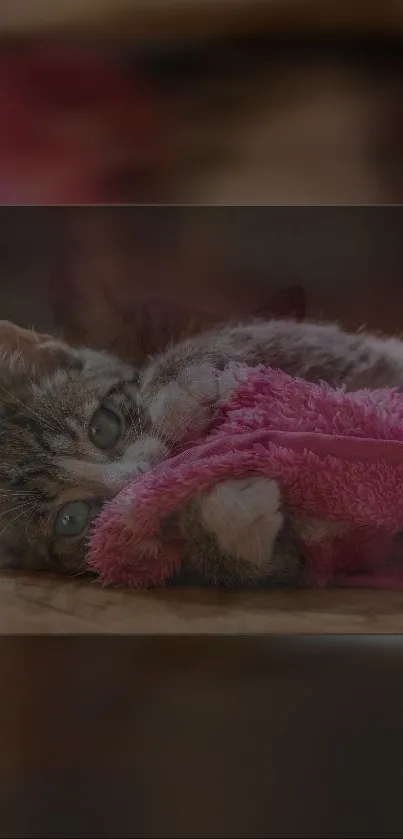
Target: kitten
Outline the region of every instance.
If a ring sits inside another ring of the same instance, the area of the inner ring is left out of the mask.
[[[344,382],[350,389],[400,385],[403,379],[403,343],[395,339],[383,339],[362,334],[349,335],[334,327],[272,320],[214,330],[176,345],[152,360],[141,372],[106,353],[86,349],[76,350],[59,341],[3,322],[0,327],[0,433],[3,446],[0,468],[0,523],[1,565],[76,574],[82,570],[90,526],[103,503],[114,496],[132,476],[147,470],[168,455],[175,446],[200,429],[208,427],[219,399],[227,396],[234,384],[224,370],[228,361],[269,364],[313,381],[323,379],[336,386]],[[232,481],[198,499],[199,516],[221,547],[228,549],[228,520],[238,492],[238,502],[247,497],[251,528],[260,528],[265,499],[253,480],[246,485]],[[244,546],[241,561],[232,568],[233,580],[266,575],[270,570],[271,552],[263,557]],[[282,527],[279,490],[274,484],[270,493],[271,516],[265,523],[264,544],[275,541]],[[220,570],[215,569],[214,578],[220,580]]]
[[[159,460],[165,451],[165,445],[146,435],[150,424],[138,398],[138,372],[109,354],[85,349],[75,351],[65,344],[7,323],[0,323],[0,428],[2,455],[0,466],[0,525],[1,565],[71,573],[81,568],[85,556],[89,527],[104,502],[115,495],[133,473],[150,467],[154,460],[153,447]],[[148,459],[143,464],[142,452],[146,446]]]

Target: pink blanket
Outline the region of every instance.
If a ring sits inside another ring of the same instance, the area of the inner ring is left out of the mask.
[[[236,368],[240,386],[221,410],[216,427],[206,438],[133,481],[104,509],[95,526],[88,558],[89,567],[97,571],[104,582],[139,587],[158,584],[178,570],[186,546],[181,540],[161,541],[161,523],[196,494],[225,479],[255,475],[276,479],[280,484],[283,498],[295,518],[302,555],[306,558],[305,583],[315,585],[337,584],[344,585],[401,586],[403,581],[403,553],[401,573],[399,562],[399,534],[403,529],[403,394],[395,390],[362,391],[354,393],[292,378],[277,370]]]

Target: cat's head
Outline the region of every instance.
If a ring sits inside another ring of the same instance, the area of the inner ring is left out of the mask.
[[[146,469],[167,454],[164,445],[151,436],[146,412],[140,402],[138,391],[138,371],[107,353],[72,349],[66,344],[6,322],[0,322],[0,567],[11,566],[71,573],[82,568],[91,524],[104,502],[115,495],[133,474]]]

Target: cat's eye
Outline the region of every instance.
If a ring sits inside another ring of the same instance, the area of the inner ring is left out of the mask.
[[[91,420],[89,430],[89,437],[92,443],[99,449],[108,450],[113,448],[119,441],[123,431],[121,417],[111,409],[102,405],[94,414]]]
[[[65,504],[59,511],[54,523],[54,529],[55,535],[65,537],[71,537],[80,535],[86,529],[91,517],[91,503],[83,501],[72,501]]]
[[[84,501],[80,500],[73,500],[67,503],[60,508],[54,522],[53,528],[55,536],[62,537],[76,537],[83,534],[94,519],[98,516],[101,511],[103,504],[102,500],[96,498]]]

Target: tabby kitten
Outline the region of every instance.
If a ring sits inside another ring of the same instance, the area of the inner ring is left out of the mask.
[[[64,344],[10,324],[0,322],[0,438],[2,450],[0,465],[0,565],[33,569],[46,569],[61,573],[73,573],[81,568],[85,555],[89,527],[105,501],[115,495],[133,473],[146,469],[167,452],[165,445],[147,434],[150,424],[138,396],[138,371],[110,355],[86,349],[73,350]]]
[[[349,389],[400,385],[403,380],[403,343],[396,339],[382,339],[361,333],[350,336],[337,327],[269,320],[242,326],[213,330],[170,347],[140,371],[106,353],[86,349],[74,350],[65,344],[4,322],[0,324],[0,433],[2,456],[0,463],[0,564],[72,574],[82,571],[89,530],[103,503],[114,496],[132,476],[145,471],[168,455],[178,443],[207,427],[213,418],[218,400],[227,396],[234,384],[225,369],[229,360],[250,364],[269,364],[312,381],[323,379],[336,386],[344,382]],[[245,482],[229,481],[197,499],[199,521],[215,538],[219,547],[240,559],[231,565],[233,580],[266,576],[270,571],[272,549],[283,526],[280,494],[275,483],[263,492],[261,478]],[[228,522],[236,502],[245,516],[239,518],[239,527],[255,536],[238,544],[238,534],[233,530],[229,546]],[[220,569],[213,569],[215,580],[220,580]]]

